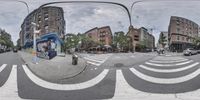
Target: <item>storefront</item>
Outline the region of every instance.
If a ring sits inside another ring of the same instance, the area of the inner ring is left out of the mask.
[[[195,46],[190,43],[176,42],[177,43],[172,43],[170,46],[170,51],[175,52],[184,52],[182,51],[188,48],[192,48]]]
[[[50,33],[46,34],[42,36],[38,39],[37,40],[37,53],[38,57],[44,58],[47,59],[51,59],[56,56],[61,53],[61,48],[64,42],[60,39],[56,33]]]

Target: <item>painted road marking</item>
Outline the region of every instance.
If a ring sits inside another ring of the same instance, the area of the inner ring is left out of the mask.
[[[199,64],[197,61],[196,63],[195,63],[191,65],[186,66],[181,68],[173,69],[161,69],[151,68],[143,65],[139,65],[139,67],[140,67],[147,70],[155,72],[165,73],[169,73],[183,71],[189,69]]]
[[[87,61],[87,63],[97,66],[98,66],[102,65],[100,63],[90,62],[92,61]]]
[[[104,69],[104,71],[99,74],[99,75],[92,79],[88,81],[80,83],[74,84],[58,84],[49,82],[41,79],[35,75],[30,71],[26,65],[22,65],[23,68],[26,74],[33,82],[39,86],[49,89],[56,90],[76,90],[85,89],[93,86],[97,84],[103,80],[105,78],[109,71],[108,69]]]
[[[0,68],[0,72],[4,70],[2,69],[5,69],[7,65],[8,64],[3,64]]]
[[[117,70],[116,73],[116,85],[114,96],[111,100],[124,100],[135,99],[132,97],[147,97],[150,96],[146,93],[141,92],[135,89],[129,85],[125,79],[121,70]]]
[[[182,60],[169,61],[163,61],[153,60],[149,60],[150,62],[157,63],[172,63],[181,62],[188,61],[188,59],[184,59]]]
[[[154,60],[159,61],[173,61],[186,60],[186,58],[174,57],[156,57],[158,58],[154,58]]]
[[[105,62],[111,55],[105,55],[107,56],[103,58],[105,59],[98,59],[97,60],[98,56],[94,58],[95,57],[83,57],[86,61],[87,59],[87,63],[97,66],[99,66]]]
[[[17,65],[13,65],[11,71],[11,72],[8,79],[4,85],[0,88],[1,93],[0,94],[0,99],[3,100],[22,100],[18,95],[17,80]]]
[[[127,83],[126,79],[125,79],[123,74],[121,70],[117,70],[116,80],[116,84],[115,93],[113,97],[114,98],[109,99],[112,100],[177,100],[174,94],[161,94],[149,93],[140,91],[135,89]]]
[[[130,68],[130,69],[132,72],[134,74],[140,78],[149,82],[160,84],[174,84],[181,83],[187,81],[188,81],[194,78],[200,74],[200,69],[198,69],[190,74],[186,75],[182,77],[175,78],[171,78],[167,79],[161,78],[152,77],[144,74],[138,71],[134,68]]]
[[[159,64],[147,62],[144,63],[146,64],[156,66],[174,66],[183,65],[193,62],[193,60],[191,60],[189,61],[175,64]]]
[[[105,62],[101,60],[97,60],[86,57],[84,57],[84,59],[89,60],[95,62],[102,63]]]

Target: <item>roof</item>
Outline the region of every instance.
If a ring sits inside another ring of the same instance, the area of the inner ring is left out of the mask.
[[[52,38],[57,39],[62,45],[64,43],[63,40],[61,40],[57,34],[58,33],[49,33],[44,35],[43,35],[40,37],[41,38],[36,41],[38,42],[42,41],[46,41],[50,38]]]
[[[98,27],[94,27],[96,28],[93,28],[85,32],[85,34],[86,34],[91,31],[97,29],[98,29]]]

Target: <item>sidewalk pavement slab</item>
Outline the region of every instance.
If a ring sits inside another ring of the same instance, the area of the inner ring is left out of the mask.
[[[78,65],[72,65],[72,55],[67,55],[64,57],[57,56],[54,58],[50,60],[43,59],[39,58],[39,62],[38,64],[34,64],[32,61],[33,57],[32,54],[26,52],[20,51],[18,53],[24,61],[28,66],[31,71],[36,75],[41,78],[47,81],[55,83],[59,83],[62,84],[61,81],[63,79],[71,78],[75,76],[81,74],[79,73],[83,72],[86,67],[86,61],[82,58],[79,57],[78,60]]]

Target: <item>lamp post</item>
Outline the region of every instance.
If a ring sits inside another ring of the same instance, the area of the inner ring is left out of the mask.
[[[33,57],[33,63],[38,64],[37,52],[36,54],[37,51],[36,42],[36,33],[37,35],[40,31],[41,30],[36,30],[36,27],[39,26],[35,23],[34,22],[30,23],[33,25],[33,53],[32,51]]]

